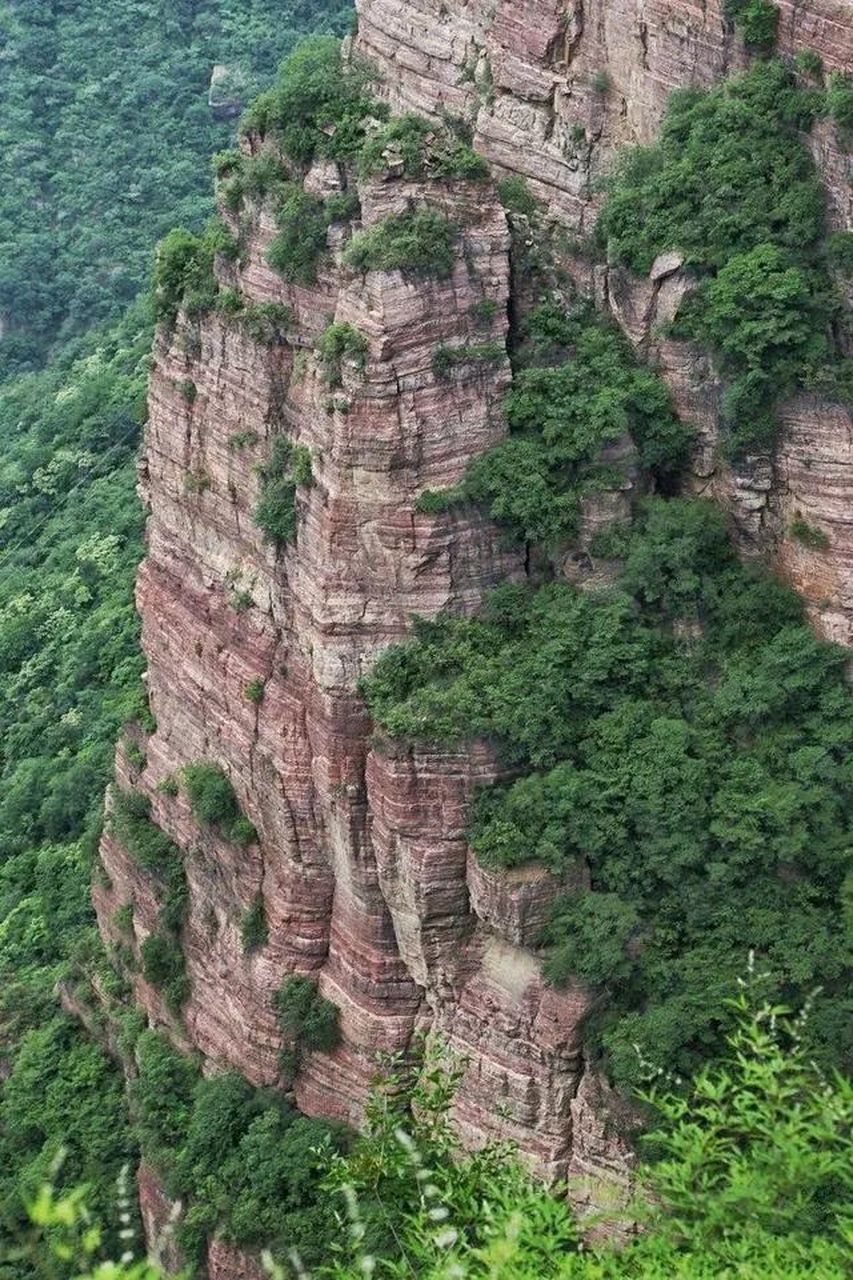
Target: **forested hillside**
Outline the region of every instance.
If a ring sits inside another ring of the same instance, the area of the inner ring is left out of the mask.
[[[208,169],[209,156],[228,143],[234,124],[215,120],[207,101],[213,65],[223,65],[243,103],[266,85],[299,34],[313,28],[343,30],[351,7],[342,0],[114,0],[5,0],[0,6],[0,246],[0,332],[0,374],[37,366],[55,345],[120,315],[148,278],[152,245],[175,224],[197,225],[213,211]]]
[[[22,1219],[21,1189],[32,1190],[64,1146],[63,1182],[89,1181],[96,1212],[113,1203],[117,1171],[134,1150],[120,1076],[111,1062],[59,1008],[56,984],[83,968],[112,980],[94,925],[89,884],[104,791],[120,724],[145,712],[132,581],[141,552],[142,511],[135,494],[135,460],[144,413],[153,319],[147,293],[156,240],[177,221],[198,229],[212,212],[210,155],[234,138],[237,122],[215,122],[207,100],[212,64],[223,63],[239,74],[246,97],[271,81],[281,58],[307,29],[345,29],[350,10],[334,0],[110,0],[23,0],[0,6],[3,69],[0,75],[0,313],[5,331],[0,348],[0,558],[0,1234]]]
[[[338,39],[351,20],[342,0],[2,0],[0,262],[0,1280],[162,1280],[159,1264],[133,1261],[155,1244],[192,1280],[631,1280],[843,1280],[851,1239],[850,934],[853,710],[847,649],[822,639],[777,548],[788,537],[816,554],[842,549],[787,501],[797,478],[779,464],[794,398],[836,435],[853,387],[848,324],[851,232],[832,229],[816,138],[836,166],[849,143],[853,81],[773,41],[785,15],[766,0],[730,0],[708,25],[738,57],[711,83],[672,94],[648,146],[610,150],[606,193],[590,182],[583,238],[520,165],[555,135],[572,162],[600,145],[634,89],[616,86],[593,38],[523,0],[363,0],[356,52]],[[145,520],[134,486],[150,376],[147,558],[138,582],[146,651],[133,598]],[[737,489],[758,474],[767,507],[753,544],[738,524]],[[670,296],[668,321],[638,340],[626,295]],[[548,138],[524,139],[557,62]],[[713,435],[710,470],[697,467],[701,429]],[[676,368],[659,357],[658,341],[683,343]],[[238,98],[248,142],[236,150]]]

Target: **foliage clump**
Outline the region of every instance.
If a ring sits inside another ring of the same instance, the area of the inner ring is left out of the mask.
[[[621,580],[613,590],[597,593],[554,582],[535,590],[507,585],[493,593],[481,617],[417,621],[412,643],[386,651],[364,685],[371,710],[387,735],[448,744],[485,737],[517,775],[514,781],[484,789],[472,809],[469,838],[480,860],[497,868],[538,861],[560,874],[584,865],[592,888],[563,896],[547,930],[549,976],[558,983],[578,974],[601,991],[603,1003],[588,1027],[621,1085],[637,1081],[636,1043],[651,1047],[662,1063],[684,1073],[719,1041],[713,995],[732,978],[749,947],[756,946],[777,994],[796,1000],[820,985],[808,1032],[815,1054],[837,1063],[849,1052],[843,932],[839,907],[848,851],[847,829],[853,798],[845,763],[853,737],[853,702],[844,681],[846,654],[815,638],[792,591],[740,562],[714,505],[689,499],[654,499],[628,542]]]
[[[267,254],[268,261],[287,282],[308,286],[316,281],[318,264],[327,247],[327,224],[323,202],[305,191],[298,184],[289,184],[276,212],[277,233],[270,245]]]
[[[258,892],[253,898],[242,919],[240,931],[242,945],[244,952],[249,952],[266,943],[268,939],[268,928],[263,897],[262,893]]]
[[[566,314],[549,301],[536,308],[527,320],[527,347],[519,354],[522,362],[505,402],[511,435],[471,463],[461,489],[465,496],[481,504],[516,537],[552,547],[568,541],[576,532],[581,498],[593,490],[618,483],[619,467],[601,454],[631,434],[643,464],[664,483],[672,479],[685,460],[690,434],[674,413],[667,387],[655,373],[636,364],[625,339],[593,314],[582,311]],[[488,352],[497,344],[485,344]]]
[[[340,41],[333,37],[320,36],[304,40],[282,64],[277,84],[253,103],[241,122],[243,131],[264,135],[272,133],[285,156],[295,165],[306,168],[316,156],[342,161],[352,160],[364,145],[366,120],[387,114],[387,107],[376,102],[366,91],[367,76],[363,69],[342,59]]]
[[[340,1041],[339,1012],[334,1003],[319,994],[315,980],[303,975],[290,975],[273,998],[286,1046],[282,1054],[282,1066],[290,1075],[296,1071],[303,1055],[312,1051],[331,1052]]]
[[[506,349],[503,343],[496,341],[486,342],[454,346],[442,345],[435,349],[432,362],[435,373],[440,377],[446,377],[456,366],[464,364],[492,364],[504,360],[506,356]]]
[[[156,253],[154,279],[154,308],[157,319],[168,326],[174,325],[181,307],[192,319],[212,309],[216,302],[219,286],[214,274],[214,265],[217,252],[232,257],[236,252],[236,245],[225,226],[214,219],[200,236],[181,227],[171,230],[160,244]]]
[[[831,388],[840,377],[829,328],[839,306],[822,255],[825,197],[811,157],[800,135],[820,108],[813,91],[798,88],[790,71],[779,61],[755,64],[747,73],[705,92],[690,90],[673,94],[658,143],[628,153],[617,172],[598,227],[612,257],[647,275],[657,254],[677,249],[698,276],[698,287],[682,306],[672,331],[711,348],[729,385],[724,406],[731,452],[770,448],[777,431],[773,403],[805,384]]]
[[[142,970],[145,980],[162,991],[167,1004],[173,1012],[178,1013],[190,994],[190,985],[186,970],[184,955],[178,938],[170,934],[156,932],[149,935],[141,944]]]
[[[402,164],[403,176],[410,179],[462,179],[482,181],[488,177],[489,169],[483,157],[473,150],[468,139],[447,125],[439,126],[416,114],[408,113],[394,118],[366,140],[359,154],[359,172],[366,177],[381,171],[396,161]]]
[[[319,1186],[323,1169],[332,1152],[344,1149],[348,1138],[343,1126],[303,1117],[277,1092],[254,1089],[234,1071],[202,1079],[196,1062],[174,1049],[159,1031],[145,1031],[135,1047],[138,1075],[131,1088],[144,1155],[164,1175],[169,1193],[186,1199],[189,1203],[178,1230],[178,1241],[194,1264],[203,1258],[209,1237],[218,1231],[234,1245],[251,1248],[265,1245],[282,1257],[288,1248],[297,1247],[307,1264],[316,1262],[333,1231],[332,1211]]]
[[[420,208],[389,217],[355,234],[345,253],[345,261],[357,271],[366,272],[371,270],[390,271],[398,270],[407,276],[443,279],[451,275],[454,261],[454,228],[445,215],[431,208]]]
[[[312,483],[311,452],[306,446],[294,445],[287,436],[274,437],[270,459],[258,469],[261,479],[261,494],[254,511],[254,521],[262,530],[267,540],[279,547],[295,540],[297,528],[296,492],[299,487],[307,487]]]
[[[215,828],[226,838],[240,844],[251,844],[256,838],[255,830],[242,813],[233,786],[224,771],[218,766],[204,761],[184,766],[183,777],[191,809],[197,821]]]
[[[746,47],[765,52],[770,50],[775,43],[779,19],[779,8],[770,0],[724,0],[724,11],[727,17],[733,20],[742,33]]]
[[[330,386],[336,388],[342,386],[342,367],[345,362],[352,365],[359,371],[364,371],[368,349],[368,342],[366,337],[356,328],[348,322],[333,322],[324,331],[321,337],[318,350],[325,377]]]

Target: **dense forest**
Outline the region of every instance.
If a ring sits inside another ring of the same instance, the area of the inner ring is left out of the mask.
[[[0,198],[0,314],[4,331],[0,351],[0,620],[0,1197],[0,1236],[22,1220],[21,1193],[33,1192],[63,1147],[63,1182],[88,1182],[93,1212],[113,1205],[117,1172],[136,1149],[117,1068],[59,1007],[56,984],[95,970],[115,982],[97,937],[88,891],[104,792],[120,725],[145,712],[132,581],[142,550],[142,511],[135,496],[135,457],[144,416],[153,313],[147,296],[156,240],[178,221],[199,230],[213,210],[209,157],[234,139],[237,121],[215,121],[207,99],[212,66],[219,63],[231,68],[244,101],[272,80],[279,62],[302,34],[313,29],[343,31],[350,22],[350,7],[320,0],[184,0],[115,0],[106,6],[91,0],[18,1],[0,6],[3,194]],[[0,1262],[0,1275],[30,1275],[15,1264]]]
[[[639,362],[617,329],[566,287],[556,297],[550,233],[523,182],[501,182],[515,261],[539,301],[513,322],[507,438],[477,459],[455,489],[422,494],[422,511],[476,503],[541,562],[576,536],[585,500],[619,479],[600,451],[628,431],[650,491],[630,522],[602,529],[592,552],[613,569],[607,590],[586,593],[559,579],[497,588],[478,616],[416,620],[412,641],[386,651],[362,687],[380,737],[454,745],[478,735],[492,741],[512,780],[480,791],[469,816],[469,839],[482,864],[499,870],[534,861],[560,873],[585,859],[590,890],[560,898],[542,940],[549,982],[579,975],[600,993],[587,1045],[647,1121],[635,1202],[602,1216],[644,1223],[622,1252],[584,1244],[566,1203],[535,1181],[504,1144],[464,1153],[447,1118],[459,1065],[434,1048],[414,1073],[401,1061],[371,1101],[365,1134],[300,1115],[280,1090],[254,1089],[235,1073],[209,1074],[140,1016],[95,927],[88,893],[115,741],[126,721],[148,722],[132,582],[142,548],[142,512],[133,492],[154,322],[217,309],[264,338],[283,318],[219,286],[212,267],[224,233],[212,217],[210,158],[215,151],[221,199],[235,212],[249,196],[270,201],[279,223],[269,260],[286,280],[313,281],[331,223],[353,221],[357,201],[309,196],[298,181],[313,156],[330,154],[364,177],[391,143],[417,178],[428,139],[440,177],[486,181],[487,167],[452,121],[435,130],[413,115],[390,121],[361,72],[344,68],[336,39],[311,40],[276,70],[303,32],[345,30],[347,6],[315,0],[119,0],[109,6],[60,0],[2,6],[5,48],[0,371],[0,1246],[0,1280],[92,1274],[98,1280],[158,1280],[154,1265],[102,1262],[139,1249],[140,1224],[126,1180],[141,1151],[187,1210],[174,1232],[190,1269],[201,1265],[211,1232],[249,1250],[268,1246],[273,1277],[594,1280],[727,1277],[841,1280],[849,1244],[851,1086],[837,1070],[849,1064],[850,767],[853,715],[845,653],[815,638],[792,591],[736,554],[722,512],[676,491],[691,443],[660,377]],[[660,139],[616,167],[591,255],[605,252],[645,275],[657,252],[683,244],[700,282],[675,327],[711,352],[725,383],[725,448],[730,458],[776,439],[775,403],[796,388],[849,399],[851,367],[839,354],[841,273],[850,269],[850,237],[825,238],[823,192],[801,134],[833,108],[816,71],[765,60],[712,91],[675,94]],[[117,793],[112,820],[126,850],[166,884],[165,930],[142,945],[143,972],[179,1011],[186,990],[179,936],[187,889],[178,849],[154,826],[143,794]],[[452,270],[454,226],[429,210],[393,216],[351,237],[345,260],[355,271],[404,269],[412,280]],[[295,489],[311,482],[311,456],[281,437],[261,475],[255,522],[276,545],[298,537]],[[300,1052],[337,1043],[337,1010],[306,979],[288,978],[274,998],[282,1029]],[[181,774],[193,814],[247,844],[256,835],[222,770],[195,763]],[[248,102],[250,127],[275,139],[289,170],[234,152],[235,121],[216,120],[207,97],[214,64],[228,68],[227,90]],[[61,1007],[92,981],[114,1014],[113,1034],[135,1060],[132,1082]],[[368,346],[353,326],[329,324],[318,350],[331,387]],[[504,358],[487,344],[435,351],[435,375],[448,378],[456,361]],[[245,949],[264,942],[263,912],[243,921]],[[732,8],[763,34],[770,4]],[[165,236],[152,289],[153,244]]]

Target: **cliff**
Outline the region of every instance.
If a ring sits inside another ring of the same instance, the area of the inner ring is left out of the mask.
[[[304,1111],[358,1124],[374,1074],[387,1055],[405,1051],[417,1031],[432,1031],[468,1064],[454,1104],[457,1121],[473,1144],[495,1134],[511,1138],[550,1176],[575,1178],[578,1199],[600,1198],[602,1181],[624,1185],[632,1158],[617,1103],[585,1058],[581,1030],[592,999],[580,983],[560,990],[545,985],[533,941],[562,882],[535,868],[498,876],[479,867],[465,840],[466,807],[476,783],[496,777],[497,765],[486,744],[461,752],[406,750],[375,740],[356,685],[378,651],[406,634],[411,615],[475,610],[489,586],[526,571],[494,526],[465,507],[428,515],[417,508],[419,494],[456,483],[471,460],[503,435],[509,360],[463,360],[445,377],[435,367],[436,348],[507,342],[511,237],[493,187],[461,179],[412,181],[386,172],[359,184],[363,226],[414,205],[446,213],[455,228],[453,270],[446,279],[411,279],[396,271],[354,272],[342,261],[347,232],[336,224],[315,286],[287,285],[265,260],[277,227],[262,202],[249,205],[244,255],[235,265],[218,259],[219,281],[252,304],[282,303],[291,316],[281,341],[260,341],[218,310],[160,332],[155,349],[140,486],[148,508],[147,555],[137,583],[154,732],[137,736],[144,766],[120,749],[116,777],[150,797],[152,818],[184,852],[190,903],[181,936],[191,991],[179,1020],[137,972],[134,995],[153,1021],[202,1054],[209,1069],[232,1066],[257,1085],[283,1084],[274,994],[289,973],[311,974],[340,1011],[341,1043],[334,1052],[307,1054],[293,1088]],[[522,173],[556,219],[582,234],[597,211],[596,183],[621,143],[653,138],[672,87],[708,83],[745,64],[746,54],[715,3],[615,2],[360,0],[356,50],[373,61],[392,106],[437,118],[443,110],[472,122],[476,147],[502,172]],[[853,631],[853,482],[850,416],[813,396],[784,406],[784,443],[774,458],[751,458],[735,472],[717,461],[719,386],[704,355],[657,332],[688,286],[678,262],[662,263],[649,282],[603,267],[593,277],[576,261],[572,268],[666,376],[680,412],[699,427],[692,482],[732,504],[746,549],[775,558],[806,595],[825,633],[848,641]],[[283,550],[268,543],[252,518],[272,440],[282,434],[311,451],[312,483],[297,490],[298,537]],[[133,904],[132,952],[154,931],[160,904],[149,877],[109,832],[100,848],[106,878],[93,889],[102,934],[119,945],[128,940],[115,921],[118,908]],[[193,761],[213,761],[227,773],[259,839],[246,848],[199,824],[170,780]],[[853,28],[842,0],[813,0],[808,6],[781,4],[782,51],[814,48],[830,69],[853,63]],[[353,326],[368,339],[365,360],[343,362],[340,387],[332,387],[317,348],[330,321]],[[850,218],[849,161],[826,129],[814,141],[838,225]],[[256,1273],[220,1241],[210,1250],[210,1280]],[[241,921],[260,895],[269,939],[247,952],[241,942]],[[795,511],[829,534],[829,549],[805,548],[786,534]],[[345,181],[340,166],[323,162],[310,169],[305,189],[334,195]],[[141,1181],[148,1219],[169,1215],[147,1168]],[[475,308],[491,302],[486,332]]]
[[[522,175],[553,216],[580,237],[590,232],[602,202],[601,184],[620,146],[654,140],[672,89],[707,86],[749,64],[749,54],[718,0],[694,4],[683,0],[532,0],[520,5],[509,0],[491,4],[445,0],[359,0],[358,50],[378,69],[381,84],[393,107],[437,117],[445,111],[471,122],[476,146],[498,171]],[[845,645],[853,640],[853,534],[849,517],[853,496],[850,445],[853,422],[848,412],[815,396],[797,400],[783,408],[784,436],[776,455],[748,458],[734,472],[718,460],[720,388],[705,354],[659,336],[659,326],[670,319],[689,282],[675,268],[647,282],[599,269],[595,283],[600,303],[610,307],[632,340],[668,379],[679,413],[698,427],[699,441],[693,465],[696,490],[721,498],[734,513],[744,551],[775,563],[804,596],[818,630]],[[777,50],[788,59],[808,50],[819,55],[827,72],[848,71],[853,63],[853,14],[848,0],[810,0],[807,4],[780,2]],[[833,230],[853,227],[853,161],[828,121],[820,121],[807,140],[827,189],[828,223]],[[788,534],[792,520],[800,517],[827,536],[828,547],[818,550],[800,545]],[[566,262],[588,288],[594,287],[582,262]]]

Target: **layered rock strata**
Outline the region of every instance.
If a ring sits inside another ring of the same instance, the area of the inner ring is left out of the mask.
[[[442,377],[433,364],[436,348],[506,341],[509,270],[508,226],[492,187],[459,182],[415,184],[381,175],[360,191],[365,225],[415,205],[438,208],[457,226],[454,268],[447,280],[406,279],[400,272],[355,274],[343,265],[344,228],[330,230],[330,254],[311,289],[286,285],[265,260],[276,226],[268,209],[251,209],[241,264],[217,269],[251,303],[283,302],[293,314],[286,341],[264,346],[217,312],[158,336],[140,484],[151,514],[138,592],[155,732],[139,742],[146,756],[141,773],[120,749],[116,777],[150,796],[153,818],[184,851],[190,905],[182,939],[192,991],[179,1020],[137,972],[134,994],[153,1022],[204,1057],[207,1071],[234,1066],[256,1084],[282,1084],[273,995],[289,973],[311,973],[340,1011],[342,1043],[332,1054],[309,1054],[294,1086],[305,1111],[358,1123],[375,1070],[425,1029],[444,1040],[467,1064],[454,1106],[458,1123],[472,1144],[491,1134],[512,1137],[547,1174],[571,1177],[578,1201],[601,1205],[601,1182],[623,1186],[631,1158],[617,1102],[585,1062],[581,1033],[591,996],[579,986],[556,992],[543,984],[534,941],[556,893],[584,879],[557,882],[538,868],[498,878],[477,865],[465,840],[465,812],[473,787],[497,775],[487,743],[461,752],[409,750],[374,741],[356,685],[378,650],[406,635],[411,615],[474,610],[491,584],[525,572],[491,525],[470,509],[425,515],[415,505],[421,492],[454,484],[474,457],[502,436],[508,361],[465,360]],[[359,0],[358,50],[374,62],[395,108],[463,116],[474,124],[476,145],[502,171],[524,174],[556,218],[583,234],[596,216],[595,183],[620,143],[653,138],[670,88],[712,82],[746,60],[716,0],[560,3],[555,0]],[[729,501],[748,549],[776,554],[829,635],[849,641],[853,614],[850,422],[839,409],[804,396],[784,408],[785,439],[775,459],[755,459],[734,475],[718,462],[720,386],[706,355],[659,335],[690,283],[677,259],[665,255],[644,283],[609,268],[587,282],[669,383],[679,412],[697,426],[694,484]],[[281,434],[311,450],[313,483],[298,490],[298,538],[282,551],[265,542],[252,517],[272,439]],[[104,937],[127,945],[115,911],[133,903],[133,952],[157,926],[157,885],[109,833],[101,846],[106,877],[93,891]],[[182,793],[159,785],[196,759],[224,767],[260,839],[246,849],[197,824]],[[847,4],[814,0],[807,6],[782,3],[782,49],[816,48],[830,69],[853,61]],[[330,319],[355,326],[368,339],[366,366],[344,362],[341,387],[330,387],[316,348]],[[849,168],[831,128],[820,126],[812,140],[839,226],[850,215]],[[259,1275],[253,1260],[214,1240],[208,1261],[211,1280]],[[243,952],[240,921],[260,894],[270,935],[265,945]],[[139,1183],[152,1233],[170,1212],[150,1169]],[[799,517],[829,532],[829,548],[807,548],[784,535]],[[346,180],[335,165],[310,172],[306,187],[328,195]],[[487,331],[471,309],[487,298],[497,305]],[[260,703],[245,694],[255,681],[264,687]]]
[[[357,684],[377,650],[406,635],[411,615],[476,609],[487,587],[524,572],[520,559],[476,511],[422,515],[414,505],[421,491],[456,483],[470,460],[501,437],[509,361],[472,359],[441,375],[433,365],[437,347],[505,343],[509,270],[507,222],[491,187],[458,182],[415,185],[385,177],[361,189],[364,223],[425,203],[447,214],[456,230],[454,270],[446,280],[409,280],[398,272],[357,275],[341,264],[342,229],[331,232],[332,256],[311,290],[286,285],[265,261],[275,225],[263,209],[254,209],[240,267],[220,266],[223,280],[251,303],[279,301],[293,312],[287,342],[262,347],[216,311],[158,336],[140,481],[150,513],[138,591],[155,733],[137,738],[146,760],[140,772],[120,749],[116,782],[150,797],[152,818],[182,849],[190,903],[181,939],[192,991],[179,1019],[137,971],[135,999],[180,1045],[201,1052],[209,1070],[234,1067],[257,1085],[282,1083],[273,996],[289,973],[311,973],[340,1011],[342,1042],[332,1054],[310,1053],[295,1081],[296,1101],[306,1112],[358,1123],[373,1079],[387,1056],[407,1050],[415,1029],[433,1029],[469,1063],[455,1102],[461,1125],[473,1143],[492,1133],[510,1135],[549,1173],[565,1176],[574,1151],[573,1111],[585,1073],[580,1030],[588,995],[547,989],[528,945],[560,885],[538,872],[499,885],[474,865],[464,836],[466,803],[475,783],[496,773],[489,751],[402,754],[372,744]],[[107,877],[93,889],[102,933],[136,952],[158,923],[158,886],[109,832],[100,849]],[[277,552],[251,518],[261,485],[257,472],[279,432],[311,450],[313,483],[299,491],[296,544]],[[212,761],[224,769],[260,838],[246,849],[195,821],[183,791],[168,785],[187,762]],[[364,368],[344,362],[341,387],[331,387],[315,348],[331,319],[355,326],[369,342]],[[266,944],[244,953],[240,921],[260,894],[270,935]],[[601,1163],[623,1174],[628,1146],[619,1138]],[[116,911],[133,903],[132,939],[116,924]],[[488,333],[475,306],[486,298],[496,304]],[[309,184],[334,181],[327,168],[309,175]],[[251,682],[262,682],[261,702],[246,697]]]
[[[592,229],[601,203],[601,184],[620,145],[652,142],[658,131],[673,88],[706,87],[749,64],[749,56],[719,0],[502,0],[357,0],[359,19],[357,50],[377,69],[380,85],[394,108],[438,117],[447,112],[471,123],[476,146],[499,171],[522,175],[553,218],[581,237]],[[800,398],[782,408],[782,439],[775,456],[751,456],[732,469],[721,456],[720,387],[707,354],[659,335],[692,284],[676,256],[665,254],[645,282],[619,269],[598,271],[594,283],[582,262],[567,264],[613,313],[646,359],[654,364],[669,384],[678,412],[697,428],[693,488],[721,499],[731,510],[742,550],[772,560],[804,595],[816,627],[831,640],[853,644],[853,470],[849,464],[853,422],[847,409],[816,396]],[[818,53],[827,72],[853,69],[853,6],[849,0],[781,0],[777,50],[789,59],[806,50]],[[853,227],[853,158],[830,121],[822,120],[807,139],[826,187],[829,227]],[[790,535],[795,521],[804,521],[825,537],[825,548],[806,547]]]

